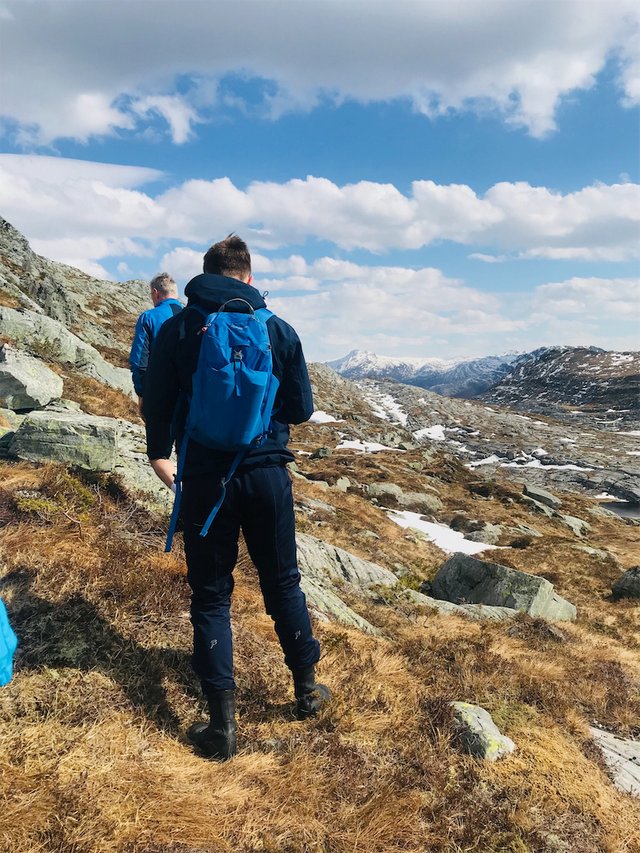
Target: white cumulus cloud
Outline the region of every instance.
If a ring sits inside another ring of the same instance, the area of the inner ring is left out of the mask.
[[[418,250],[443,240],[481,249],[472,256],[483,261],[513,258],[623,262],[638,255],[640,230],[640,184],[598,184],[565,194],[543,187],[534,187],[524,182],[498,183],[481,195],[467,185],[440,185],[430,181],[415,181],[406,195],[392,185],[365,181],[340,186],[325,178],[312,177],[284,182],[252,182],[243,190],[224,177],[209,181],[193,179],[151,195],[140,187],[164,178],[157,170],[30,155],[0,155],[0,209],[3,215],[30,238],[49,241],[85,238],[128,238],[158,246],[162,240],[205,245],[233,230],[243,234],[255,251],[300,246],[315,240],[329,242],[346,251],[361,249],[380,254],[395,249]],[[59,260],[53,242],[48,243],[53,257]]]
[[[16,124],[23,142],[45,144],[62,137],[80,139],[144,127],[157,114],[165,120],[176,145],[186,141],[197,120],[205,120],[239,96],[220,94],[220,83],[232,73],[269,82],[258,110],[275,117],[288,110],[311,109],[320,102],[407,100],[418,111],[432,118],[452,110],[490,110],[539,138],[554,130],[557,105],[566,94],[590,88],[609,59],[614,58],[624,103],[637,103],[640,96],[638,52],[638,9],[633,0],[556,0],[552,2],[515,2],[511,0],[458,0],[454,2],[372,2],[365,5],[361,0],[241,0],[237,3],[204,3],[197,0],[165,0],[161,3],[133,0],[122,3],[6,0],[0,20],[4,65],[12,71],[4,79],[2,115]]]

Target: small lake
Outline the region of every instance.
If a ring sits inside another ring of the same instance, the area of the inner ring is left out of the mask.
[[[601,501],[600,505],[622,517],[627,518],[640,518],[640,504],[636,503],[632,503],[625,501]]]

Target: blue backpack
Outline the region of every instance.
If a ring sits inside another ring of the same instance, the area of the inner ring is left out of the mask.
[[[4,603],[0,600],[0,687],[4,686],[10,682],[13,674],[13,656],[18,644],[17,638],[10,625]]]
[[[202,339],[197,366],[192,378],[192,391],[176,473],[176,494],[165,549],[170,552],[179,515],[184,467],[189,440],[193,440],[213,450],[228,452],[237,451],[226,478],[222,478],[220,494],[200,533],[204,538],[225,498],[226,488],[249,449],[259,446],[269,432],[273,406],[279,382],[274,375],[270,341],[266,324],[272,313],[265,308],[255,310],[244,299],[231,299],[212,314],[197,305],[190,306],[204,315],[205,323],[200,332]],[[242,302],[249,307],[249,314],[224,310],[232,302]]]

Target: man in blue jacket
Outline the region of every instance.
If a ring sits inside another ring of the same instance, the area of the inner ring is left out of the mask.
[[[209,706],[209,723],[195,724],[189,731],[189,738],[208,755],[222,760],[236,753],[236,733],[230,604],[240,529],[256,568],[267,612],[271,617],[288,666],[292,672],[299,720],[314,715],[329,696],[329,690],[315,681],[315,668],[321,649],[313,634],[297,564],[293,501],[290,475],[285,466],[294,456],[287,447],[290,425],[305,422],[313,412],[312,394],[302,347],[294,329],[274,314],[267,321],[274,371],[279,383],[269,435],[260,446],[251,448],[228,485],[226,496],[206,538],[198,535],[219,494],[220,481],[228,472],[236,453],[216,451],[189,440],[182,482],[182,515],[188,581],[192,590],[191,616],[194,632],[193,664]],[[147,434],[147,454],[156,473],[169,487],[173,484],[174,466],[170,459],[174,423],[180,445],[202,337],[203,315],[194,305],[213,313],[230,300],[242,300],[255,310],[265,307],[264,298],[252,285],[251,260],[246,244],[234,234],[211,247],[204,257],[204,273],[191,280],[184,291],[189,303],[182,313],[164,323],[151,355],[144,394],[144,412]],[[233,310],[242,310],[240,301]]]
[[[154,307],[144,312],[139,316],[136,326],[129,360],[135,392],[138,396],[138,410],[142,414],[145,379],[151,347],[163,323],[182,309],[182,304],[178,299],[177,285],[168,273],[160,273],[151,280],[150,285],[152,302]]]

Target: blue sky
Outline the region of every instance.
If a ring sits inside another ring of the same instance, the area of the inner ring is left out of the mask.
[[[108,279],[148,278],[164,268],[183,286],[197,271],[209,243],[236,229],[251,246],[257,287],[269,291],[269,305],[298,328],[309,359],[333,359],[356,347],[384,355],[465,357],[564,342],[627,349],[640,347],[638,256],[640,207],[638,18],[635,4],[622,0],[458,0],[454,2],[392,0],[240,0],[229,2],[0,0],[1,64],[6,83],[0,103],[0,213],[23,232],[38,252]]]

